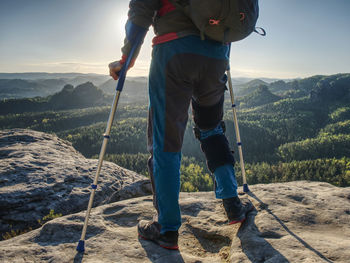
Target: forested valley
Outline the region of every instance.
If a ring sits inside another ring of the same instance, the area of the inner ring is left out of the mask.
[[[235,90],[239,124],[242,141],[248,184],[283,182],[297,180],[311,180],[328,182],[338,186],[350,186],[350,74],[338,74],[329,76],[315,76],[308,78],[288,81],[276,80],[268,82],[261,80],[236,83]],[[114,91],[115,82],[109,80],[97,86],[91,82],[74,86],[65,82],[60,92],[48,95],[44,93],[42,97],[24,98],[9,98],[3,97],[0,103],[0,129],[25,128],[56,134],[61,138],[70,141],[75,148],[88,158],[97,158],[99,153]],[[146,81],[142,79],[130,80],[126,83],[116,115],[105,159],[119,165],[147,176],[147,160],[149,156],[146,146],[146,132],[148,103]],[[200,149],[199,143],[195,138],[192,131],[194,125],[190,115],[185,134],[181,170],[181,191],[208,191],[213,189],[213,178],[206,166],[204,156]],[[228,91],[225,100],[225,109],[224,120],[226,124],[226,134],[235,153],[237,178],[242,184],[238,152],[236,148],[233,118]]]

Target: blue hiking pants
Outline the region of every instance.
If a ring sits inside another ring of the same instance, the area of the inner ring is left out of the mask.
[[[162,232],[177,230],[181,224],[181,217],[179,204],[180,176],[181,149],[188,116],[188,110],[191,103],[195,123],[199,127],[204,139],[217,137],[227,141],[222,131],[218,127],[223,117],[223,101],[227,78],[225,72],[228,66],[229,47],[218,42],[207,40],[202,40],[197,36],[188,36],[154,46],[149,77],[149,97],[150,101],[148,123],[148,149],[151,154],[148,164],[154,198],[154,205],[158,213],[158,221],[162,227]],[[221,160],[222,162],[213,161],[217,164],[213,169],[216,180],[216,198],[226,198],[237,196],[237,185],[232,161]],[[213,147],[208,144],[209,154]]]

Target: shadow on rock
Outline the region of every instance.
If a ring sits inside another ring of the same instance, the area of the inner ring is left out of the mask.
[[[22,144],[29,144],[38,141],[38,139],[32,136],[28,135],[9,135],[4,137],[0,140],[0,145],[1,145],[5,144],[6,146],[14,144],[18,144],[19,142]],[[11,132],[9,133],[11,134]]]
[[[169,250],[161,247],[151,241],[147,240],[145,240],[139,237],[139,241],[141,245],[144,249],[150,261],[156,263],[161,263],[165,262],[170,263],[185,263],[185,262],[179,250]]]
[[[205,208],[203,204],[200,202],[193,202],[185,203],[187,202],[182,202],[181,204],[180,202],[181,212],[183,215],[187,215],[196,217],[199,213],[200,212]]]
[[[259,262],[288,263],[289,261],[278,251],[272,247],[270,243],[266,241],[264,237],[272,238],[272,232],[269,236],[261,234],[255,223],[255,216],[257,215],[257,211],[255,210],[248,214],[246,221],[242,223],[237,233],[237,236],[240,240],[242,248],[243,254],[244,252],[251,262]],[[274,238],[278,238],[282,237],[278,235],[273,237]]]
[[[34,241],[42,246],[57,246],[63,243],[71,243],[79,240],[82,229],[82,224],[64,224],[61,222],[47,222],[41,229],[39,235],[35,237]],[[101,233],[105,230],[104,229],[91,225],[90,224],[86,239],[88,239]]]
[[[231,242],[231,240],[229,237],[221,235],[221,234],[191,226],[191,225],[187,224],[186,226],[193,234],[205,251],[207,251],[213,253],[219,253],[222,248],[228,246],[230,246]]]
[[[286,258],[271,246],[263,237],[272,238],[279,238],[282,236],[277,233],[273,232],[264,233],[260,233],[254,222],[255,217],[257,213],[255,210],[254,212],[250,213],[245,223],[241,227],[237,235],[241,239],[243,251],[248,251],[250,252],[245,254],[254,262],[258,258],[260,257],[261,262],[268,260],[272,262],[289,262]],[[258,201],[261,209],[267,211],[283,228],[286,232],[292,236],[298,241],[306,248],[313,252],[323,260],[327,262],[332,262],[318,251],[312,247],[306,242],[290,230],[273,212],[269,209],[267,204],[260,199],[253,193],[249,191],[248,195]],[[256,249],[257,253],[253,255],[254,248],[250,246],[260,247]],[[252,259],[252,255],[254,259]]]
[[[84,253],[80,252],[77,252],[74,258],[73,262],[76,263],[81,263],[83,261]]]
[[[124,209],[111,215],[105,216],[104,219],[112,222],[118,226],[125,227],[132,227],[137,225],[138,224],[139,214],[138,212],[133,212],[128,209]]]

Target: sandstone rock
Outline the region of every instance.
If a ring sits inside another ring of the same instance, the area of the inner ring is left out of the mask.
[[[251,186],[253,190],[249,195],[258,210],[250,214],[246,222],[239,230],[232,242],[230,258],[232,262],[345,262],[349,262],[350,256],[350,188],[339,188],[326,183],[301,181],[297,182]]]
[[[183,223],[180,229],[179,251],[171,251],[161,248],[149,241],[138,239],[136,227],[138,220],[153,218],[152,197],[141,197],[100,206],[93,209],[89,223],[84,254],[77,253],[75,249],[80,236],[85,213],[81,212],[52,220],[39,229],[0,243],[0,262],[192,262],[267,262],[271,263],[292,262],[349,262],[350,254],[349,246],[350,234],[349,224],[350,220],[350,188],[338,188],[325,183],[301,181],[288,183],[250,186],[251,192],[247,197],[255,204],[256,210],[250,213],[246,222],[241,225],[227,225],[220,201],[215,199],[213,193],[180,193],[180,199]]]
[[[65,215],[81,211],[86,209],[90,193],[90,186],[93,181],[97,164],[97,160],[86,159],[67,142],[53,135],[29,130],[17,129],[0,131],[0,234],[13,229],[23,229],[38,226],[37,220],[48,214],[51,208],[56,212]],[[149,182],[145,177],[120,167],[110,162],[104,162],[99,180],[98,188],[94,201],[95,206],[132,197],[146,195],[151,193]]]

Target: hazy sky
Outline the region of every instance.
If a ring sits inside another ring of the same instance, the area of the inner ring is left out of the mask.
[[[128,0],[0,0],[0,72],[91,72],[107,74],[107,63],[119,59],[121,54],[120,50],[124,36],[124,26],[127,16]],[[266,29],[268,36],[262,37],[255,34],[244,40],[233,44],[231,56],[232,76],[291,78],[311,76],[317,74],[331,74],[343,72],[350,72],[350,0],[260,0],[260,16],[258,24]],[[153,30],[150,29],[140,55],[130,75],[147,75],[150,59]]]

